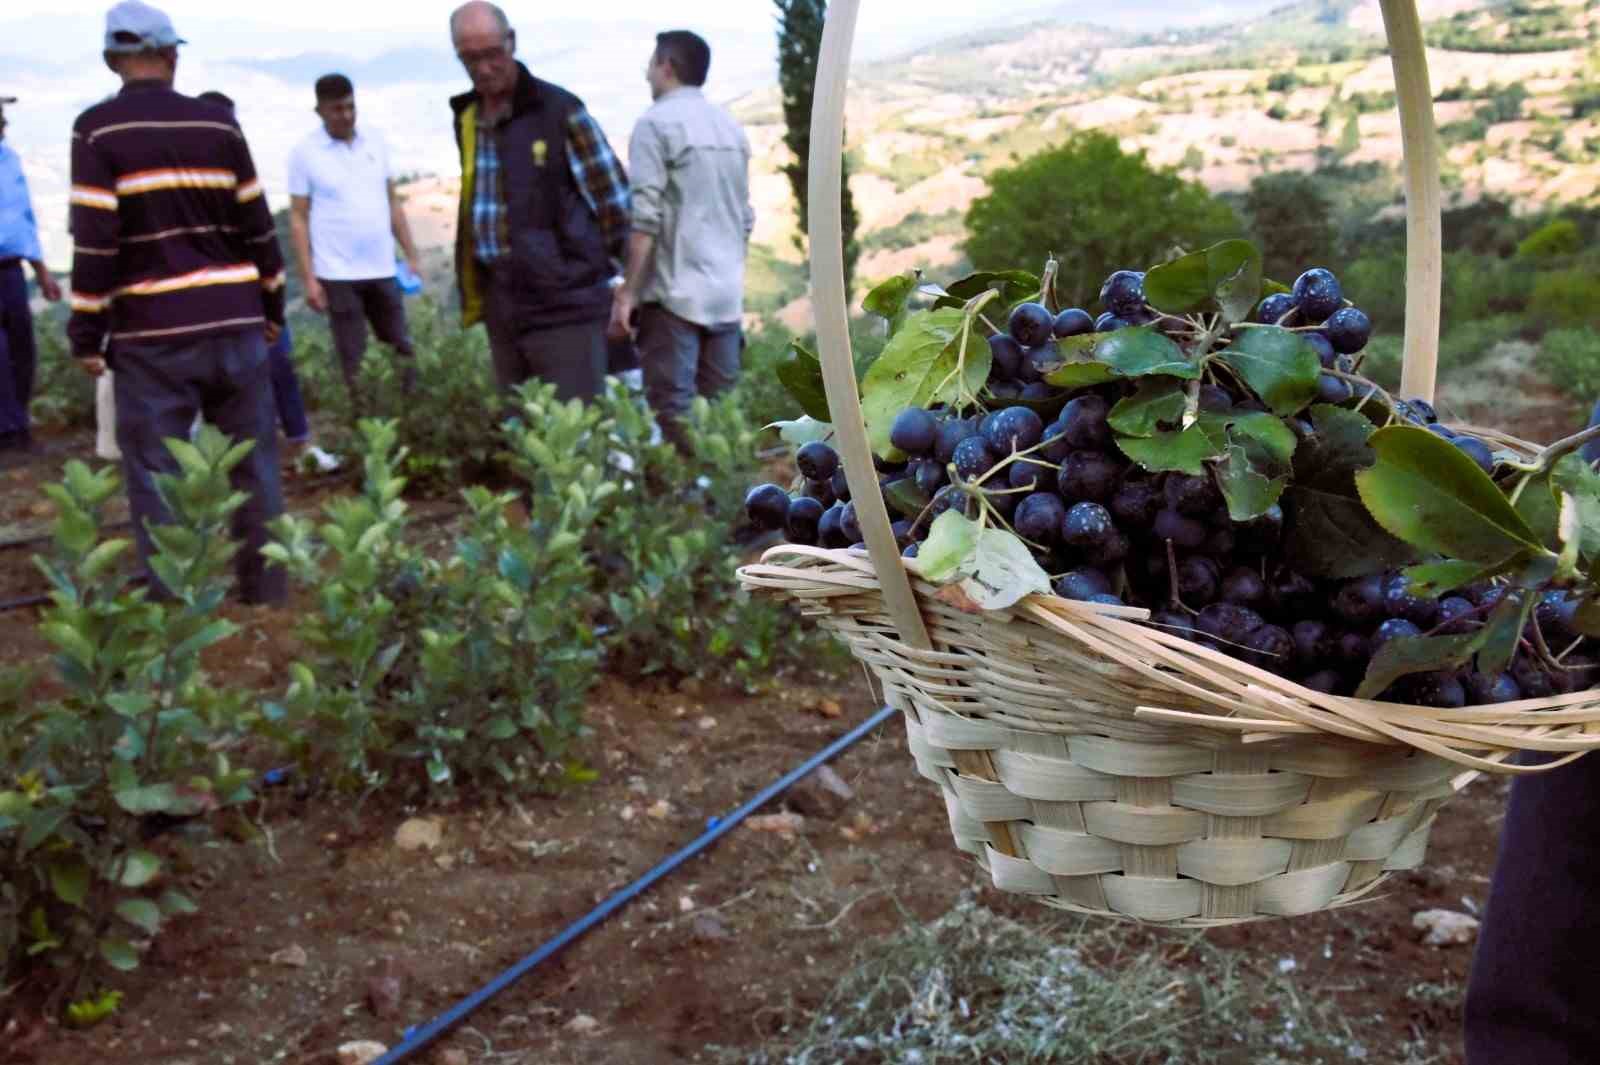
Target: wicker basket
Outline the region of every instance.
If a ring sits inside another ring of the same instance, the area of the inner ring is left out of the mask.
[[[859,0],[834,0],[828,10],[813,111],[809,192],[812,277],[822,364],[839,447],[868,550],[780,546],[739,572],[748,588],[789,596],[844,640],[884,686],[886,702],[903,711],[917,771],[940,786],[957,846],[975,855],[999,888],[1080,912],[1186,926],[1203,926],[1310,912],[1357,901],[1393,870],[1418,866],[1439,805],[1477,772],[1535,773],[1600,747],[1600,691],[1447,711],[1326,695],[1138,622],[1147,612],[1034,595],[1004,611],[981,611],[921,579],[916,562],[901,559],[878,489],[853,376],[843,278],[839,193],[845,77]],[[1407,323],[1403,394],[1432,397],[1439,323],[1440,251],[1437,153],[1420,25],[1412,0],[1383,0],[1405,139],[1408,204]],[[1561,756],[1535,767],[1507,760],[1524,749]],[[1483,433],[1503,447],[1531,453],[1538,448],[1499,434]]]

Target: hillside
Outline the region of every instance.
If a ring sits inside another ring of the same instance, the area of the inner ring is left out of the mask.
[[[847,126],[863,252],[858,274],[867,282],[917,265],[942,270],[960,267],[961,214],[986,189],[984,175],[1013,159],[1056,143],[1076,128],[1115,132],[1127,148],[1144,149],[1154,163],[1177,167],[1216,192],[1241,192],[1253,178],[1268,171],[1313,168],[1326,161],[1399,165],[1399,127],[1392,100],[1393,81],[1376,2],[1313,0],[1218,30],[1138,36],[1084,26],[1038,23],[964,36],[892,61],[860,66],[852,84]],[[1430,39],[1458,45],[1428,49],[1436,116],[1446,145],[1446,194],[1458,204],[1493,195],[1532,209],[1547,204],[1594,201],[1600,171],[1600,114],[1580,103],[1598,90],[1595,3],[1469,7],[1455,0],[1422,4]],[[790,329],[808,329],[809,316],[788,185],[779,168],[786,159],[776,90],[765,90],[738,102],[759,157],[753,184],[759,219],[752,275],[752,310],[773,311]],[[1488,122],[1476,114],[1483,108],[1498,111]]]

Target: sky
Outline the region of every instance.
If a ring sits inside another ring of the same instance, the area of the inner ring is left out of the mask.
[[[247,20],[298,28],[345,31],[380,25],[390,30],[441,30],[454,4],[449,0],[437,5],[397,4],[390,0],[351,0],[333,5],[322,0],[275,0],[246,8]],[[667,10],[674,22],[686,26],[746,27],[771,25],[774,9],[769,0],[676,0],[668,6],[657,0],[606,0],[605,9],[608,18],[659,21]],[[5,5],[5,20],[40,15],[101,15],[110,5],[101,0],[9,0]],[[891,31],[904,26],[906,10],[905,0],[865,0],[859,19],[860,32]],[[975,6],[971,0],[916,0],[915,9],[919,25],[933,21],[972,22]],[[167,11],[182,34],[184,17],[215,18],[217,4],[202,0],[173,0],[155,5]],[[508,2],[502,4],[515,25],[528,25],[542,18],[559,17],[562,9],[557,5]],[[1049,6],[1039,0],[986,0],[983,11],[991,16],[1033,11]]]

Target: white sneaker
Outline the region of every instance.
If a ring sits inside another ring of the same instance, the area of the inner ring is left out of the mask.
[[[303,469],[318,473],[330,473],[340,468],[341,462],[339,457],[325,451],[317,446],[313,445],[306,448],[299,458],[298,465]]]

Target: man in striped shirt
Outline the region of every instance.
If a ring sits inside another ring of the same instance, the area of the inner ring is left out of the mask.
[[[283,510],[266,346],[284,322],[284,264],[248,148],[235,119],[224,108],[178,94],[172,88],[180,41],[165,13],[136,0],[126,0],[108,11],[104,58],[124,82],[120,94],[82,113],[74,125],[71,162],[71,227],[75,243],[68,335],[74,354],[91,376],[113,368],[118,434],[140,556],[147,564],[152,548],[147,526],[170,520],[155,487],[155,474],[178,470],[163,440],[185,437],[197,412],[234,439],[255,441],[251,453],[231,472],[235,487],[249,497],[235,517],[235,530],[244,542],[238,557],[239,593],[247,603],[277,602],[285,597],[284,573],[261,557],[267,523]]]

